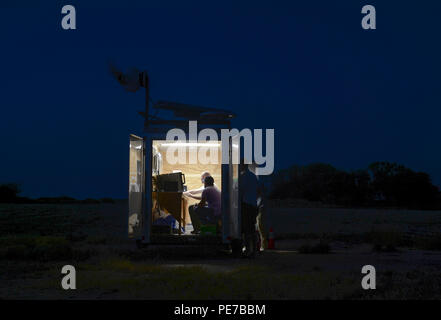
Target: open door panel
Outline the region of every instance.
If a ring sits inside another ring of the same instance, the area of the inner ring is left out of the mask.
[[[229,193],[230,197],[229,210],[229,220],[230,228],[229,232],[231,239],[241,239],[241,210],[240,205],[239,182],[240,178],[239,165],[239,141],[240,137],[236,136],[230,138],[230,142],[229,144],[230,148],[229,153]]]
[[[145,217],[145,143],[144,139],[130,134],[129,161],[129,202],[128,225],[128,232],[129,238],[136,239],[141,239],[144,231]]]

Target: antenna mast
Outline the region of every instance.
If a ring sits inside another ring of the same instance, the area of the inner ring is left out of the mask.
[[[148,124],[149,106],[150,97],[149,96],[149,80],[148,76],[147,71],[142,72],[142,82],[141,82],[145,89],[145,117],[144,126],[147,126]]]

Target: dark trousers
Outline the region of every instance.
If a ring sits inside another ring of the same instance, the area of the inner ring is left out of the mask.
[[[189,206],[189,212],[193,227],[194,231],[198,232],[199,231],[202,224],[214,224],[216,223],[214,215],[214,211],[212,208],[204,207],[200,207],[196,205],[193,205]]]
[[[256,220],[258,213],[257,207],[246,203],[242,203],[241,207],[242,227],[242,231],[244,235],[245,240],[246,254],[250,256],[254,256],[257,250],[256,226]]]

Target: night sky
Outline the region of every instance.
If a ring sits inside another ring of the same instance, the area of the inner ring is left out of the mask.
[[[233,126],[240,128],[275,128],[275,169],[285,168],[292,164],[324,162],[346,170],[365,168],[372,162],[380,160],[398,162],[414,169],[428,172],[436,184],[441,185],[441,44],[441,5],[440,1],[234,1],[94,1],[35,2],[13,0],[0,3],[1,69],[0,181],[21,183],[24,196],[127,197],[128,171],[128,134],[141,132],[144,120],[136,113],[144,108],[143,91],[128,93],[110,76],[107,64],[109,59],[122,68],[135,67],[148,70],[151,81],[151,97],[155,100],[165,100],[233,110],[238,114]],[[377,31],[361,29],[361,7],[371,3],[377,8]],[[62,30],[61,25],[61,7],[73,3],[77,12],[77,30]]]

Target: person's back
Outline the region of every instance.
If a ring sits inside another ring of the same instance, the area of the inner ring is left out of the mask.
[[[257,207],[257,189],[258,183],[256,175],[253,173],[247,168],[246,168],[243,173],[241,177],[240,184],[240,189],[242,198],[242,202],[246,203],[254,207]]]
[[[254,257],[257,250],[256,226],[257,208],[257,187],[258,183],[256,175],[250,171],[248,165],[242,163],[241,168],[240,187],[241,202],[242,231],[245,237],[245,245],[246,247],[245,256],[250,257]]]
[[[221,192],[217,187],[213,186],[209,186],[204,189],[204,190],[202,194],[202,199],[203,197],[206,201],[207,205],[208,208],[212,208],[213,210],[214,216],[220,216],[221,214]]]

